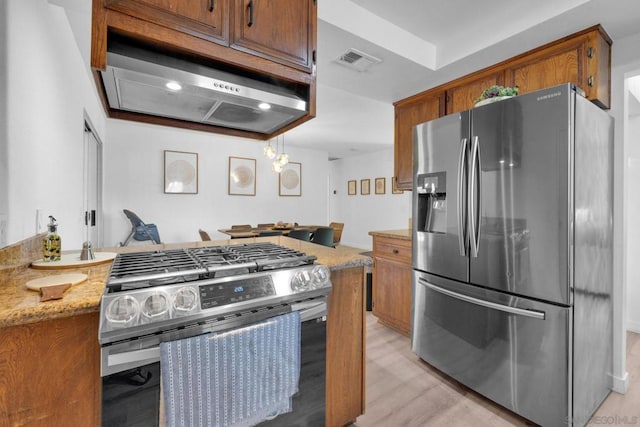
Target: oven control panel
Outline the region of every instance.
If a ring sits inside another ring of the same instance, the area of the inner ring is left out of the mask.
[[[258,276],[224,283],[214,284],[200,285],[199,289],[201,309],[207,309],[224,305],[275,295],[276,293],[271,276]]]

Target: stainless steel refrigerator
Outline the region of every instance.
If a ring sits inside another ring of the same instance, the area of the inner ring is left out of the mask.
[[[542,426],[584,425],[609,392],[612,384],[612,274],[613,124],[610,116],[580,95],[572,85],[566,84],[496,102],[414,126],[412,349],[420,358],[486,397]]]

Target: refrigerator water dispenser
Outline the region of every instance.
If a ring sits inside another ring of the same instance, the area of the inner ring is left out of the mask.
[[[447,209],[446,178],[446,172],[435,172],[437,173],[422,174],[417,176],[418,208],[418,214],[417,231],[423,232],[442,233],[446,233]]]

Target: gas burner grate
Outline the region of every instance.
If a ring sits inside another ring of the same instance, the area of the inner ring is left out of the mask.
[[[270,243],[249,243],[249,244],[193,248],[159,251],[118,254],[112,266],[107,284],[108,292],[114,292],[194,281],[202,279],[223,277],[260,271],[275,270],[313,264],[317,258],[295,250]]]

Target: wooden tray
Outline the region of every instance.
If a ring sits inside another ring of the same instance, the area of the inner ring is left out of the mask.
[[[110,262],[115,258],[117,254],[112,252],[94,252],[95,259],[91,260],[80,260],[80,252],[75,253],[61,254],[61,260],[57,261],[50,261],[46,262],[42,260],[39,260],[32,262],[31,267],[35,269],[65,269],[72,268],[95,265]]]
[[[31,290],[38,291],[43,287],[51,286],[55,286],[65,284],[71,284],[72,286],[82,282],[87,279],[87,275],[80,273],[70,273],[68,274],[64,274],[52,275],[36,279],[31,280],[26,283],[26,287]]]

